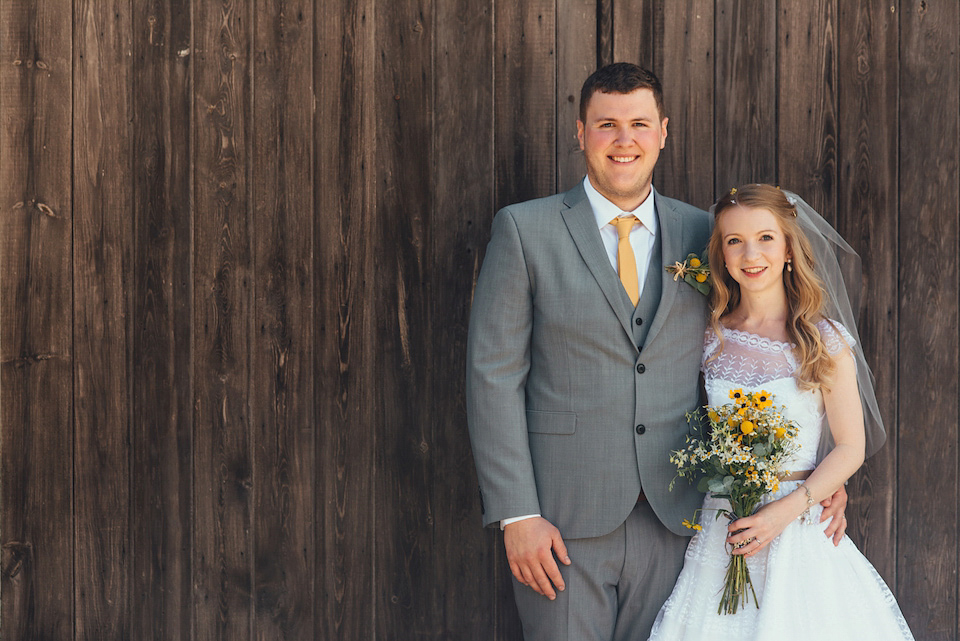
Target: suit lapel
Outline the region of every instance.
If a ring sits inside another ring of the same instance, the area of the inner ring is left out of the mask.
[[[612,267],[601,239],[594,214],[581,184],[566,193],[564,199],[565,209],[561,211],[563,219],[582,257],[632,342],[633,338],[630,325],[633,311],[629,306],[629,300],[615,271]]]
[[[659,193],[655,191],[655,202],[659,223],[661,239],[662,259],[663,264],[671,264],[677,260],[681,260],[686,257],[681,255],[683,244],[683,220],[681,215],[677,212],[661,197]],[[661,298],[652,324],[645,340],[645,344],[651,344],[664,325],[676,298],[679,282],[674,282],[673,277],[665,270],[664,265],[650,265],[650,269],[659,269],[661,274],[662,282]]]

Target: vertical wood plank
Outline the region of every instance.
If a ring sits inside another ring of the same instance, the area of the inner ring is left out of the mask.
[[[317,639],[363,640],[374,639],[374,622],[378,615],[377,586],[375,579],[374,539],[379,519],[373,508],[378,386],[368,382],[375,373],[374,355],[379,349],[378,341],[371,339],[379,302],[375,300],[374,238],[375,226],[373,201],[375,136],[373,100],[375,48],[373,0],[342,0],[316,12],[315,83],[318,98],[314,128],[316,216],[314,226],[316,380],[316,425],[319,432],[317,463],[317,593],[319,605]]]
[[[464,641],[515,637],[515,630],[505,637],[496,636],[496,611],[502,601],[513,597],[498,590],[496,569],[502,562],[494,533],[482,529],[475,471],[466,426],[464,378],[467,327],[472,290],[479,271],[479,258],[488,237],[487,222],[494,208],[493,101],[493,66],[477,64],[493,58],[493,1],[458,0],[436,3],[434,130],[434,195],[430,275],[433,295],[429,302],[436,346],[431,366],[440,375],[432,376],[430,398],[435,428],[431,450],[436,481],[432,489],[434,549],[444,551],[436,567],[436,579],[429,598],[438,601],[437,638]],[[462,153],[464,142],[469,140],[470,154]]]
[[[658,31],[662,31],[663,11],[656,0],[613,0],[613,62],[628,62],[637,64],[649,70],[655,70],[656,61],[656,45]]]
[[[130,91],[131,69],[131,9],[128,0],[101,2],[79,0],[74,3],[74,233],[73,249],[75,400],[74,486],[75,490],[75,639],[129,639],[129,446],[131,406],[130,296],[132,249],[132,141]]]
[[[880,452],[870,459],[849,484],[848,532],[890,586],[896,587],[895,507],[897,474],[897,392],[898,350],[895,338],[898,332],[898,264],[891,258],[898,255],[897,216],[898,38],[897,17],[886,0],[839,2],[838,34],[838,132],[839,168],[837,229],[862,256],[864,284],[861,304],[859,328],[865,354],[876,378],[876,393],[887,432],[887,440]]]
[[[131,481],[131,619],[132,638],[149,640],[193,639],[192,535],[193,525],[193,291],[192,94],[191,73],[194,54],[191,28],[192,0],[148,0],[133,16],[133,48],[136,71],[132,78],[134,134],[134,244],[133,415]]]
[[[494,207],[482,222],[484,233],[482,248],[489,238],[490,222],[496,210],[509,204],[549,195],[557,191],[556,112],[557,79],[556,44],[556,2],[545,0],[531,0],[520,5],[509,0],[494,0]],[[496,639],[518,638],[520,629],[519,618],[512,595],[512,577],[508,567],[500,533],[495,533],[495,582],[498,596],[494,612]]]
[[[958,495],[957,480],[958,462],[958,288],[956,278],[941,279],[940,274],[956,274],[960,196],[958,181],[958,139],[960,135],[957,50],[960,39],[960,8],[956,3],[903,0],[900,5],[899,143],[900,265],[900,323],[898,471],[897,543],[898,547],[897,587],[903,609],[916,637],[928,641],[952,640],[957,638]],[[930,504],[931,488],[937,488],[935,508],[918,508]]]
[[[255,335],[251,359],[254,469],[253,524],[255,567],[255,635],[257,639],[312,640],[314,636],[314,566],[315,537],[313,529],[315,445],[313,423],[313,267],[312,263],[313,221],[312,155],[313,123],[312,59],[314,10],[307,0],[256,0],[254,12],[253,102],[252,139],[254,250],[256,301],[254,311]]]
[[[0,451],[0,519],[2,523],[2,571],[0,620],[4,639],[72,639],[74,630],[74,539],[72,457],[73,438],[72,261],[71,115],[72,111],[72,12],[49,0],[0,4],[0,255],[0,409],[2,413]]]
[[[435,10],[433,0],[398,0],[376,4],[377,59],[376,80],[376,164],[377,256],[375,266],[378,313],[375,334],[367,339],[379,341],[376,370],[395,373],[381,380],[382,400],[378,419],[375,509],[380,526],[375,540],[377,594],[376,636],[385,637],[404,629],[410,638],[436,638],[437,602],[422,597],[433,592],[438,558],[433,549],[433,506],[430,499],[435,480],[432,463],[434,456],[433,432],[437,419],[432,412],[432,361],[435,351],[434,320],[429,313],[429,302],[432,298],[429,249],[433,241],[433,95],[432,71]]]
[[[829,221],[836,222],[837,170],[837,0],[781,0],[779,4],[777,70],[779,79],[778,122],[778,172],[779,184],[798,193]]]
[[[556,121],[557,191],[566,191],[582,180],[586,171],[584,156],[579,147],[576,124],[579,117],[580,90],[587,76],[597,69],[597,0],[558,0],[556,17],[557,23],[556,47],[557,51]]]
[[[251,451],[251,363],[253,276],[249,190],[250,56],[251,4],[238,0],[224,0],[214,3],[200,2],[195,5],[196,66],[195,203],[199,214],[195,222],[195,446],[194,464],[196,519],[194,536],[195,628],[197,639],[243,640],[251,638],[253,625],[252,598],[252,487],[254,475]]]
[[[774,3],[757,3],[744,0],[716,0],[716,49],[715,112],[714,129],[716,138],[715,177],[714,193],[720,195],[736,185],[751,182],[776,183],[777,169],[777,92],[776,75],[777,17]]]
[[[554,0],[530,0],[520,5],[512,0],[495,0],[494,76],[495,82],[494,121],[496,207],[553,194],[556,190],[556,98],[557,92],[556,63],[556,8]]]
[[[597,68],[613,63],[614,47],[613,8],[613,0],[597,0]]]
[[[655,33],[656,57],[655,71],[663,84],[668,136],[655,175],[655,187],[662,193],[706,209],[715,200],[714,187],[714,3],[710,0],[686,0],[682,2],[662,2],[663,28]]]

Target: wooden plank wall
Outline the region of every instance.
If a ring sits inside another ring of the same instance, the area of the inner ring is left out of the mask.
[[[500,534],[482,530],[463,399],[464,346],[472,291],[497,207],[571,187],[583,174],[574,128],[580,83],[598,64],[623,59],[651,66],[665,82],[670,135],[656,175],[658,190],[704,207],[735,183],[767,180],[795,189],[822,210],[864,257],[863,337],[889,431],[888,444],[851,482],[851,534],[896,592],[918,639],[958,641],[958,366],[958,253],[960,114],[960,13],[954,0],[522,0],[219,0],[1,0],[0,25],[0,637],[20,640],[519,639]]]

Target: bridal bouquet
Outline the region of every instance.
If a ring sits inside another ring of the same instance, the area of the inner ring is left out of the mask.
[[[797,426],[782,415],[783,408],[773,405],[773,395],[763,391],[745,393],[741,388],[730,391],[731,402],[718,407],[708,406],[696,415],[688,415],[688,420],[706,420],[707,434],[705,438],[687,437],[686,448],[672,452],[670,459],[678,468],[678,476],[692,481],[698,479],[698,491],[712,493],[714,497],[729,500],[730,509],[718,510],[717,519],[722,514],[733,520],[751,515],[756,510],[765,494],[779,490],[779,479],[790,473],[782,466],[799,447],[796,442]],[[731,555],[717,613],[733,614],[753,596],[754,603],[759,607],[744,555]],[[695,523],[684,521],[685,526],[700,529]]]

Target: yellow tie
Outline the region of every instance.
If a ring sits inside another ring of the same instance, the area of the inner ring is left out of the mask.
[[[635,255],[629,240],[629,235],[635,223],[640,221],[635,215],[614,218],[610,224],[616,225],[619,239],[617,261],[619,275],[622,285],[635,307],[639,300],[639,289],[637,268]]]

